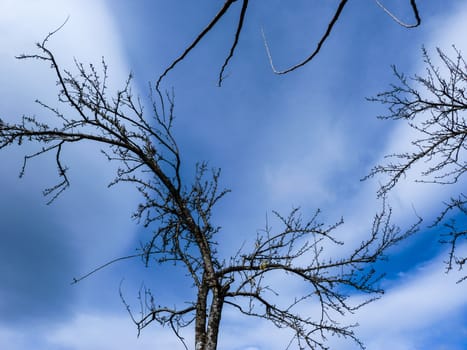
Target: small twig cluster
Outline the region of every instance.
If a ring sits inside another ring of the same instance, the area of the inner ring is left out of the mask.
[[[424,167],[417,176],[416,181],[434,183],[444,185],[454,184],[459,182],[467,170],[467,122],[465,116],[467,109],[467,64],[460,52],[454,47],[456,57],[452,59],[439,49],[436,49],[442,65],[442,69],[434,65],[427,51],[423,48],[423,54],[426,70],[424,76],[418,75],[408,78],[394,67],[394,73],[400,84],[390,86],[391,90],[381,93],[369,100],[387,104],[390,113],[379,118],[397,120],[406,120],[409,127],[415,131],[416,138],[412,140],[413,152],[391,154],[386,158],[394,160],[374,167],[366,178],[381,174],[387,176],[388,180],[381,186],[378,192],[378,196],[385,196],[416,164]],[[467,257],[459,257],[455,255],[455,251],[461,240],[466,238],[465,229],[459,227],[455,222],[450,221],[444,224],[450,231],[442,242],[451,244],[451,249],[448,261],[448,271],[452,269],[453,264],[457,265],[460,270],[463,266]],[[452,214],[456,209],[459,214],[464,217],[461,221],[465,226],[465,194],[461,193],[458,198],[451,199],[435,222],[434,226],[439,224],[447,218],[448,213]]]

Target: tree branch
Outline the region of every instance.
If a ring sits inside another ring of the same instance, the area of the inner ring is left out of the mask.
[[[416,0],[410,0],[410,4],[415,18],[415,23],[413,24],[408,24],[402,21],[383,5],[379,0],[375,0],[375,1],[379,7],[397,23],[402,26],[406,28],[413,28],[417,27],[421,24],[421,20],[416,2]]]
[[[314,51],[307,57],[300,62],[290,67],[283,70],[278,70],[274,65],[271,52],[265,36],[264,31],[262,31],[263,39],[269,62],[272,70],[275,74],[282,75],[286,74],[295,70],[305,65],[313,59],[320,51],[323,45],[328,38],[331,33],[341,14],[348,0],[341,0],[336,11],[333,16],[331,20],[328,24],[327,28],[325,32],[319,41]]]

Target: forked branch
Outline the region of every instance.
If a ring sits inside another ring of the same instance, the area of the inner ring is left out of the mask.
[[[415,75],[409,78],[393,68],[398,84],[391,85],[391,90],[381,93],[370,99],[388,106],[389,114],[379,118],[407,121],[408,128],[413,129],[412,150],[408,152],[391,154],[385,158],[393,161],[375,166],[364,179],[380,175],[384,176],[388,179],[379,187],[378,196],[384,196],[400,182],[409,173],[414,174],[417,182],[426,182],[445,185],[461,182],[467,170],[467,124],[466,120],[467,104],[467,64],[459,50],[454,47],[455,58],[451,58],[438,48],[437,53],[441,67],[435,65],[425,49],[423,49],[423,56],[426,67],[425,76]],[[455,263],[461,270],[467,258],[455,254],[459,246],[467,238],[465,227],[465,193],[460,193],[458,197],[450,200],[433,225],[443,224],[450,231],[440,240],[444,243],[448,243],[451,247],[446,271],[450,271]],[[415,166],[419,167],[416,171]]]
[[[264,30],[262,30],[262,36],[270,66],[275,74],[281,75],[286,74],[306,65],[316,57],[321,50],[325,42],[329,39],[330,35],[341,16],[344,8],[349,0],[340,0],[336,10],[327,25],[326,29],[323,34],[319,39],[315,48],[308,56],[299,62],[285,69],[277,69],[274,63],[271,51],[265,35]],[[220,9],[209,22],[204,29],[199,32],[195,38],[183,51],[177,58],[172,61],[159,77],[156,83],[156,89],[158,89],[162,80],[168,73],[174,69],[177,64],[184,60],[187,56],[200,42],[210,32],[211,32],[218,23],[227,13],[231,6],[236,0],[226,0]],[[249,0],[241,0],[242,6],[236,23],[236,31],[229,51],[220,69],[218,76],[218,86],[221,86],[225,77],[224,73],[237,48],[247,14]],[[421,19],[416,0],[410,0],[410,4],[415,20],[415,24],[408,24],[402,21],[378,0],[374,1],[397,23],[406,28],[413,28],[420,25]]]

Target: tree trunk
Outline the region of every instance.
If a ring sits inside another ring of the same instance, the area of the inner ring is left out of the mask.
[[[207,304],[208,288],[206,284],[205,276],[203,276],[202,282],[198,290],[196,309],[195,332],[195,350],[204,350],[206,343],[206,330],[207,308]]]
[[[222,309],[223,305],[223,295],[219,287],[213,288],[213,294],[211,306],[209,313],[209,319],[207,328],[206,341],[206,346],[204,350],[216,350],[217,348],[218,336],[221,318]]]
[[[223,303],[223,295],[222,288],[217,286],[211,289],[212,291],[212,297],[210,309],[208,315],[207,308],[207,299],[209,294],[210,288],[208,288],[206,283],[203,283],[198,291],[197,307],[196,311],[195,330],[195,350],[216,350]]]

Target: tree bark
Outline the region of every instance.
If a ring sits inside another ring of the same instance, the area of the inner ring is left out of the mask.
[[[206,343],[206,331],[207,309],[207,298],[209,290],[206,283],[206,276],[204,273],[201,285],[199,286],[197,300],[196,308],[195,331],[195,350],[204,350]]]
[[[212,301],[209,314],[209,318],[207,330],[206,341],[206,346],[204,350],[216,350],[217,348],[218,336],[220,324],[223,305],[223,299],[224,297],[220,287],[215,287],[213,290],[213,294]]]

